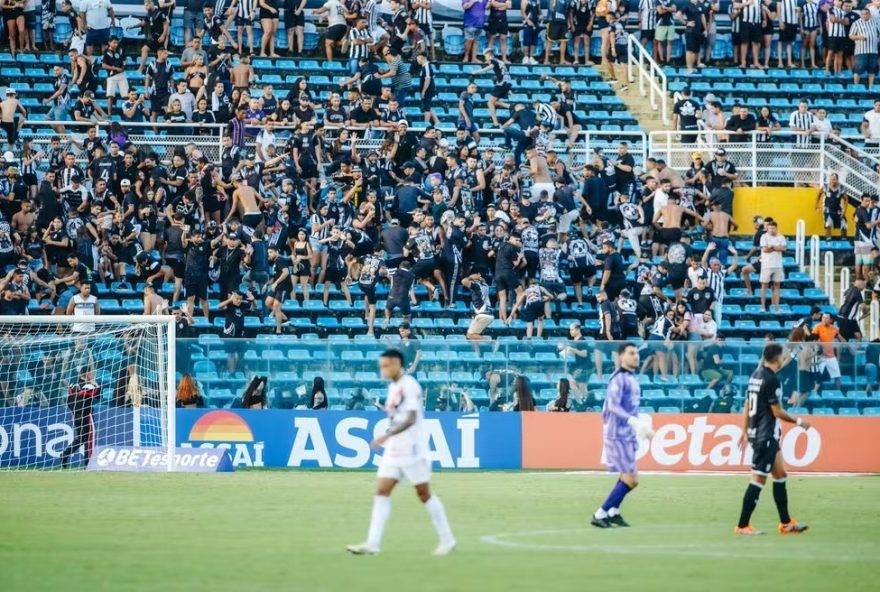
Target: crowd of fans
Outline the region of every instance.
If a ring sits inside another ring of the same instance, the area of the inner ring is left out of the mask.
[[[455,134],[444,136],[431,109],[436,94],[430,30],[430,2],[390,3],[392,15],[379,20],[378,4],[330,1],[314,12],[329,19],[325,40],[328,59],[344,46],[351,74],[337,91],[320,97],[303,77],[282,95],[257,78],[244,47],[254,50],[250,29],[257,14],[265,30],[287,4],[185,5],[186,47],[173,65],[168,57],[169,22],[176,4],[146,0],[140,63],[146,81],[143,90],[128,83],[121,41],[109,33],[114,11],[107,0],[91,0],[76,7],[65,1],[59,9],[83,36],[81,47],[70,46],[68,67],[55,67],[54,93],[45,100],[59,135],[42,147],[17,133],[27,113],[10,87],[1,106],[8,145],[0,181],[0,264],[4,270],[0,307],[5,314],[25,314],[31,301],[54,313],[100,312],[99,298],[144,282],[144,314],[176,311],[184,335],[194,316],[224,315],[224,336],[243,336],[246,315],[272,317],[276,333],[291,329],[285,311],[287,301],[329,300],[336,290],[351,304],[361,293],[368,333],[374,334],[378,284],[388,282],[383,325],[399,312],[408,321],[421,284],[428,298],[453,309],[462,298],[475,313],[467,337],[478,341],[496,317],[506,324],[522,319],[527,337],[543,335],[544,319],[561,317],[563,301],[575,309],[597,307],[600,339],[642,336],[650,340],[715,339],[720,325],[725,276],[740,269],[750,291],[749,273],[760,272],[762,308],[778,311],[786,243],[771,219],[756,219],[754,248],[741,260],[731,245],[734,185],[740,177],[721,144],[708,160],[698,149],[687,172],[674,171],[661,159],[649,158],[639,167],[624,141],[610,155],[594,149],[586,163],[574,164],[569,153],[552,150],[557,137],[571,145],[581,130],[570,80],[548,79],[557,91],[551,103],[506,104],[512,85],[504,53],[483,52],[484,73],[495,78],[485,106],[506,134],[503,147],[480,147],[481,124],[475,116],[476,84],[461,90]],[[176,124],[184,135],[224,133],[221,157],[212,162],[198,142],[182,146],[162,158],[147,145],[131,142],[125,125],[150,121]],[[595,5],[554,2],[545,10],[552,39],[584,24],[604,32],[623,8],[603,1]],[[880,214],[875,196],[867,195],[856,209],[857,276],[873,283],[878,271],[876,244]],[[472,42],[486,24],[489,35],[507,35],[499,20],[510,5],[465,2],[465,39]],[[700,106],[685,92],[675,109],[681,131],[691,130],[701,116],[713,130],[713,101]],[[717,128],[729,140],[774,119],[740,112]],[[846,201],[831,182],[823,191],[826,217],[839,228]],[[428,125],[424,131],[412,130],[404,109],[419,104]],[[99,69],[107,70],[105,107],[98,105]],[[666,362],[661,351],[649,359],[659,373],[666,373]],[[209,309],[209,287],[219,285],[218,310]],[[304,4],[296,4],[291,22],[297,36]],[[95,125],[110,113],[122,116],[109,127]],[[86,133],[67,136],[68,117]],[[475,43],[466,44],[465,59],[477,59]],[[875,133],[877,118],[867,115],[866,133]],[[694,251],[694,240],[705,240],[706,250]]]

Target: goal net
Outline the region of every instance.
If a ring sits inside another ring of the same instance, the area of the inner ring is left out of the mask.
[[[174,360],[174,326],[172,317],[120,316],[70,317],[46,316],[0,317],[0,468],[43,469],[77,468],[86,466],[96,446],[118,446],[150,448],[167,452],[174,444],[174,407],[175,385]],[[170,471],[172,454],[164,456]]]

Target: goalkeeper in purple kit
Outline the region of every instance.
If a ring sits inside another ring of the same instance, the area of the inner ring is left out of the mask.
[[[606,500],[593,515],[591,524],[599,528],[628,527],[629,525],[620,514],[620,507],[626,495],[638,485],[638,475],[636,465],[636,456],[639,440],[652,436],[650,421],[642,421],[639,416],[640,385],[634,373],[639,368],[639,355],[637,347],[631,343],[623,343],[618,350],[618,368],[610,378],[603,408],[603,432],[605,456],[609,472],[619,473],[619,478]]]

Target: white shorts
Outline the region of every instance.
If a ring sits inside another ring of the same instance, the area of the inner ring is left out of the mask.
[[[559,217],[557,225],[557,232],[564,234],[568,234],[572,224],[576,223],[580,214],[579,210],[576,209],[563,214]]]
[[[396,463],[389,462],[383,457],[378,467],[377,476],[380,479],[392,479],[398,481],[406,481],[413,485],[418,485],[430,482],[431,474],[431,467],[426,459],[420,459],[411,464],[401,466]]]
[[[114,97],[118,94],[121,98],[126,98],[129,91],[129,84],[125,73],[121,73],[108,77],[106,81],[106,97]]]
[[[547,182],[543,183],[534,183],[531,188],[531,200],[533,203],[539,201],[541,192],[543,191],[547,191],[549,196],[553,196],[555,192],[555,185],[551,182]]]
[[[821,361],[820,366],[820,372],[826,371],[831,379],[841,378],[841,372],[838,359],[835,357],[830,358],[825,358]]]
[[[785,279],[783,268],[770,268],[762,267],[760,275],[760,282],[765,284],[772,283],[782,283]]]
[[[467,332],[469,334],[481,335],[490,324],[491,324],[495,317],[493,315],[485,313],[481,313],[474,316],[469,325]]]

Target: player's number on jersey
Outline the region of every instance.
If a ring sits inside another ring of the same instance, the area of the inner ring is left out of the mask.
[[[753,391],[748,392],[749,404],[749,416],[751,417],[755,416],[757,409],[758,392]]]

